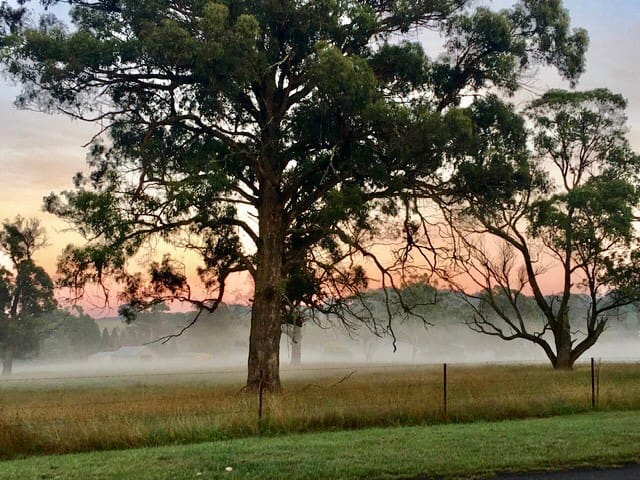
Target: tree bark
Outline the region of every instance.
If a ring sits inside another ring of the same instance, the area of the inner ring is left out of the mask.
[[[556,360],[554,367],[557,370],[571,370],[573,366],[573,362],[571,356],[571,350],[570,345],[567,349],[564,345],[558,352]]]
[[[254,303],[252,309],[248,364],[247,390],[255,391],[261,388],[268,391],[277,392],[281,387],[279,373],[279,355],[281,332],[281,291],[283,271],[284,232],[283,207],[279,197],[278,189],[273,182],[265,181],[261,189],[261,203],[258,209],[259,219],[259,240],[256,262]]]
[[[8,343],[5,348],[3,359],[3,364],[2,375],[5,376],[11,375],[12,373],[13,360],[16,352],[16,345],[13,343]]]
[[[302,326],[294,325],[293,327],[291,343],[292,347],[291,354],[291,365],[301,365],[301,355],[302,333]]]
[[[569,370],[573,368],[572,345],[568,312],[565,312],[558,315],[558,329],[554,333],[556,348],[556,362],[553,367],[558,370]]]

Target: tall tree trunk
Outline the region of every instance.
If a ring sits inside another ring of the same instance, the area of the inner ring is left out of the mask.
[[[573,365],[572,352],[572,345],[568,312],[558,315],[558,329],[554,333],[556,348],[556,361],[554,368],[558,370],[571,370]]]
[[[262,187],[261,204],[258,209],[260,242],[258,249],[256,262],[254,303],[252,309],[248,364],[247,390],[256,390],[263,388],[270,391],[279,391],[281,387],[279,373],[279,353],[281,333],[281,294],[284,241],[283,210],[277,187],[267,180]]]
[[[13,360],[16,352],[16,346],[12,341],[6,345],[3,358],[3,364],[2,375],[4,376],[11,375],[12,373]]]
[[[292,332],[292,336],[291,365],[301,365],[301,354],[302,332],[302,326],[300,325],[294,324]]]

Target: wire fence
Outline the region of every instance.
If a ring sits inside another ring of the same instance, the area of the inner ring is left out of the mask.
[[[229,370],[112,375],[102,375],[100,384],[73,385],[73,380],[96,380],[91,376],[71,377],[64,376],[6,380],[0,381],[0,432],[0,456],[7,456],[7,451],[27,454],[32,443],[38,451],[78,451],[85,444],[108,448],[175,441],[191,441],[252,434],[385,425],[436,423],[530,417],[604,409],[640,409],[640,363],[615,363],[592,359],[587,364],[579,364],[571,371],[554,371],[544,365],[504,364],[467,365],[461,364],[424,365],[368,365],[298,368],[283,371],[283,391],[274,395],[266,384],[252,392],[242,391],[240,370]],[[51,381],[62,382],[61,386],[31,390],[25,386]],[[13,448],[14,436],[23,435],[23,446]],[[186,375],[191,379],[185,383],[175,381]],[[227,383],[220,381],[228,376],[235,378]]]

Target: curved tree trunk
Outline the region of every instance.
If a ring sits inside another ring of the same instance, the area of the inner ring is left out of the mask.
[[[269,391],[279,391],[281,387],[279,375],[279,353],[281,333],[281,293],[284,240],[283,211],[277,187],[267,180],[262,188],[261,197],[262,202],[259,208],[259,223],[260,243],[257,254],[255,278],[255,293],[252,311],[249,347],[247,389],[253,391],[263,388]]]

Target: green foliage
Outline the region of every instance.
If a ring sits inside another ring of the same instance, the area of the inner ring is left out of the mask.
[[[17,6],[12,5],[4,0],[0,4],[0,48],[6,45],[8,41],[8,35],[12,33],[16,33],[23,24],[24,17],[27,9],[23,5],[27,2],[19,0]]]
[[[446,104],[461,93],[460,85],[465,85],[476,91],[482,89],[487,79],[513,93],[519,86],[518,75],[520,69],[529,67],[532,63],[542,61],[556,67],[562,75],[574,82],[584,69],[584,55],[588,42],[587,33],[581,29],[570,30],[568,14],[560,0],[525,0],[516,4],[513,9],[495,12],[485,8],[479,8],[471,14],[454,16],[448,25],[448,33],[451,37],[447,44],[449,53],[434,65],[433,72],[436,93],[442,104]]]
[[[470,140],[466,142],[468,159],[459,163],[452,183],[460,195],[480,201],[469,201],[470,211],[474,210],[483,215],[490,216],[501,209],[506,208],[521,191],[530,188],[544,188],[544,172],[535,171],[530,162],[526,144],[527,135],[523,119],[517,114],[512,106],[504,104],[494,95],[474,102],[469,111],[469,115],[472,120],[473,128]]]
[[[11,363],[14,354],[23,357],[37,351],[43,326],[41,317],[44,313],[55,310],[54,285],[47,273],[33,261],[32,256],[34,252],[45,244],[45,233],[37,219],[25,219],[19,216],[12,221],[4,220],[0,230],[0,253],[10,261],[10,268],[0,267],[0,344],[5,352],[10,349],[13,353],[5,357],[4,371],[10,374]]]
[[[523,338],[542,346],[554,365],[567,368],[596,342],[617,310],[640,299],[640,285],[636,271],[639,245],[634,213],[640,204],[639,178],[640,157],[631,150],[626,135],[625,99],[604,89],[584,91],[551,90],[534,101],[525,111],[531,126],[527,129],[521,116],[494,97],[488,97],[469,108],[475,130],[468,152],[450,164],[455,171],[450,199],[457,207],[444,209],[453,225],[453,239],[460,251],[460,258],[448,258],[458,271],[469,277],[483,290],[472,305],[476,314],[471,327],[481,332],[507,339]],[[545,295],[540,280],[545,258],[550,266],[558,268],[562,283],[558,295]],[[530,288],[543,322],[534,327],[524,320],[524,308],[517,303]],[[478,237],[486,233],[499,243],[491,252]],[[579,307],[572,303],[573,293],[582,293],[587,306]],[[577,336],[573,332],[577,323],[585,327]],[[552,333],[553,342],[544,336]]]
[[[568,252],[577,266],[585,275],[585,281],[629,290],[630,284],[611,284],[608,280],[619,269],[629,267],[630,257],[637,248],[634,210],[640,202],[638,176],[640,157],[630,149],[626,136],[625,100],[619,95],[601,89],[587,92],[572,92],[552,91],[533,103],[530,112],[537,125],[535,140],[537,151],[548,159],[561,171],[561,184],[549,196],[540,198],[533,206],[531,214],[531,232],[556,251]]]

